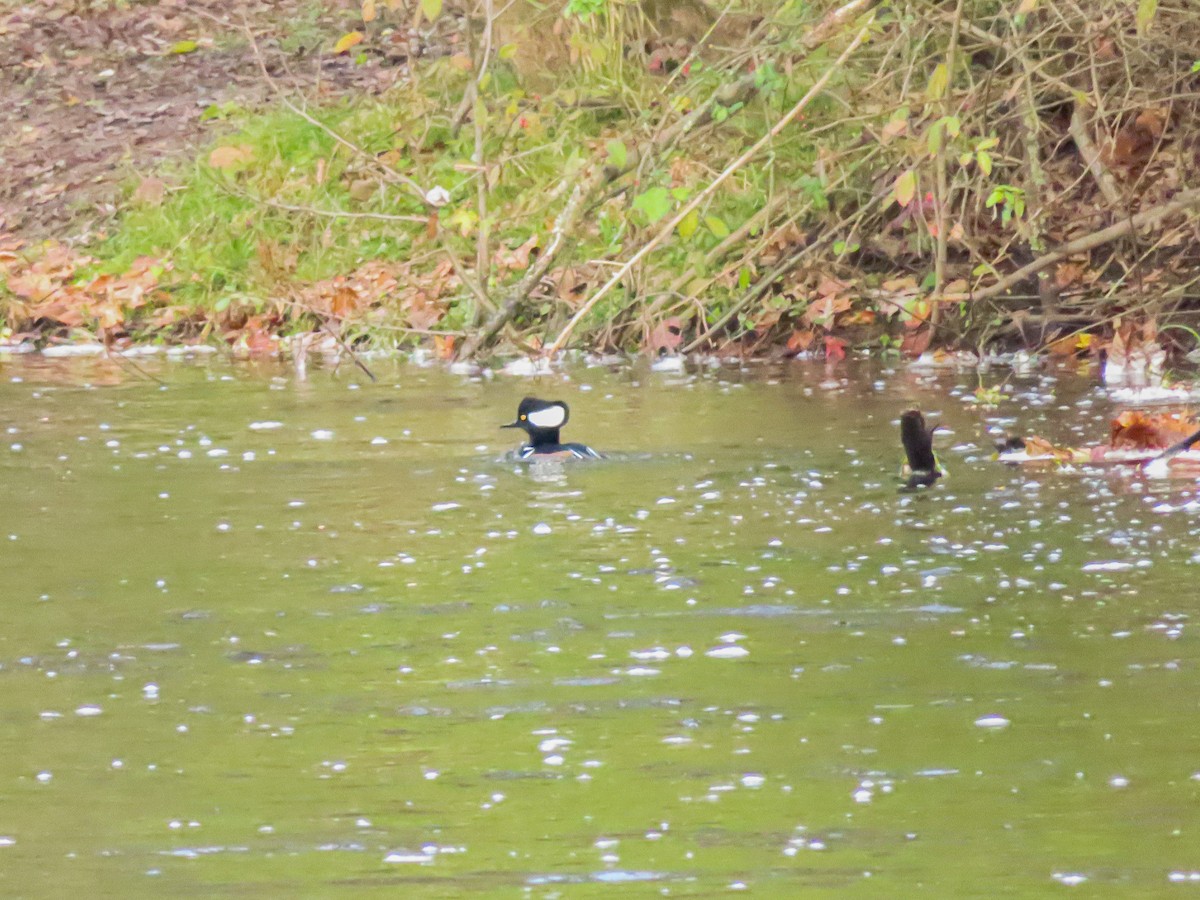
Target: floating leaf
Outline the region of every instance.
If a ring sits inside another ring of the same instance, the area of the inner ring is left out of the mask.
[[[893,189],[893,193],[897,203],[903,207],[907,207],[912,201],[916,192],[916,171],[911,169],[901,175],[896,181]]]
[[[619,170],[625,170],[627,163],[627,148],[623,141],[613,139],[607,142],[606,147],[609,164]]]
[[[704,220],[705,225],[712,234],[719,239],[723,239],[730,234],[730,230],[724,221],[718,217],[714,216],[707,216]]]
[[[437,18],[441,13],[443,5],[443,0],[420,0],[420,7],[425,17],[431,22]]]
[[[192,53],[199,49],[198,43],[193,40],[181,40],[176,43],[170,48],[169,53],[175,55],[180,55]]]
[[[341,54],[346,52],[364,40],[364,35],[360,32],[356,30],[344,34],[335,44],[333,50],[334,54]]]

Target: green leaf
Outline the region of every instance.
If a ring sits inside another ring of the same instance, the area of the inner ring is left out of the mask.
[[[952,138],[956,138],[960,135],[961,127],[961,120],[956,116],[946,116],[941,120],[944,122],[946,131]]]
[[[983,150],[976,152],[976,160],[982,172],[986,175],[991,176],[993,169],[993,160],[991,154]]]
[[[1148,33],[1156,16],[1158,8],[1158,0],[1140,0],[1135,18],[1137,31],[1139,35],[1143,36]]]
[[[626,145],[622,141],[613,139],[607,142],[606,147],[609,164],[619,170],[624,170],[627,165],[627,159],[628,155]]]
[[[927,136],[927,148],[930,156],[936,156],[942,148],[943,142],[943,122],[939,120],[933,123],[930,127]]]
[[[193,40],[182,40],[172,45],[169,51],[170,54],[177,55],[189,54],[198,50],[199,46],[197,42]]]
[[[631,208],[642,213],[649,223],[653,224],[666,216],[672,207],[671,199],[666,187],[652,187],[636,197]]]
[[[979,141],[975,148],[978,150],[990,150],[999,145],[999,139],[995,137],[989,137]]]
[[[672,195],[678,202],[684,202],[689,199],[691,192],[689,188],[683,187],[676,187],[671,190]]]
[[[724,221],[718,217],[714,216],[707,216],[704,220],[706,226],[711,233],[720,240],[730,235],[730,230]]]
[[[751,280],[751,275],[749,269],[743,266],[739,271],[738,278],[738,289],[744,291],[749,287]]]
[[[948,70],[945,64],[943,63],[937,66],[930,78],[926,88],[926,98],[930,103],[941,99],[946,95],[949,79]]]
[[[501,46],[497,52],[498,58],[501,60],[507,60],[515,56],[517,52],[517,43],[508,43]]]
[[[1200,72],[1200,60],[1197,60],[1192,64],[1191,71],[1194,74]]]
[[[693,209],[682,220],[676,228],[681,238],[688,241],[696,232],[699,225],[699,215],[697,211]]]
[[[915,196],[917,179],[915,170],[909,169],[900,176],[896,181],[893,189],[893,193],[896,200],[902,207],[907,207],[911,202]]]
[[[442,0],[420,0],[420,7],[426,19],[432,22],[441,14],[443,4]]]
[[[828,209],[828,198],[825,191],[825,187],[820,178],[809,175],[803,175],[797,181],[797,187],[818,212]]]

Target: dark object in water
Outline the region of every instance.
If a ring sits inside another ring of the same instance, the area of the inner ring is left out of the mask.
[[[1001,441],[996,441],[994,445],[998,453],[1015,452],[1020,452],[1026,450],[1026,444],[1024,439],[1018,436],[1009,436]]]
[[[530,440],[517,451],[518,458],[523,460],[555,458],[603,458],[601,454],[583,444],[577,443],[560,444],[560,428],[568,422],[569,412],[567,404],[561,401],[547,401],[527,396],[520,403],[516,420],[501,428],[523,428]]]
[[[926,426],[923,415],[918,410],[909,410],[902,414],[900,421],[901,431],[901,439],[907,458],[907,463],[910,473],[905,485],[906,491],[930,486],[943,475],[933,450],[933,435],[939,426]]]
[[[1143,464],[1143,469],[1148,475],[1161,477],[1167,473],[1169,462],[1172,458],[1191,449],[1192,445],[1200,440],[1200,430],[1197,430],[1186,438],[1169,447],[1157,456]]]

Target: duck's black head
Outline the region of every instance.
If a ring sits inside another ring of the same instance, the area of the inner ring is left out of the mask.
[[[906,485],[909,489],[931,486],[942,474],[933,450],[933,435],[939,426],[927,427],[923,416],[918,410],[908,410],[900,417],[901,438],[911,473]]]
[[[526,396],[520,403],[516,421],[500,427],[507,428],[521,428],[528,434],[530,445],[535,449],[543,446],[560,445],[559,429],[569,420],[569,409],[566,403],[561,401],[548,401]]]

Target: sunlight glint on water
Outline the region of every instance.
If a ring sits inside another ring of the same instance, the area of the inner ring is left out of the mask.
[[[1106,433],[1107,402],[1079,379],[1014,378],[1012,398],[993,414],[968,407],[977,378],[852,369],[835,388],[809,367],[690,375],[579,368],[556,378],[471,380],[413,368],[383,368],[374,386],[345,369],[296,382],[285,369],[158,364],[163,388],[112,362],[4,362],[0,498],[6,626],[0,634],[6,744],[0,758],[0,882],[9,894],[38,894],[52,872],[57,892],[156,897],[184,890],[297,895],[403,891],[406,896],[862,895],[1027,896],[1110,883],[1149,892],[1200,879],[1193,810],[1200,784],[1197,659],[1191,627],[1198,531],[1194,485],[1094,472],[1013,471],[991,461],[989,427],[1084,443]],[[503,460],[514,433],[500,430],[526,392],[570,402],[567,436],[614,454],[604,463],[532,468]],[[913,402],[952,428],[938,442],[951,476],[921,496],[897,494],[897,415]]]

